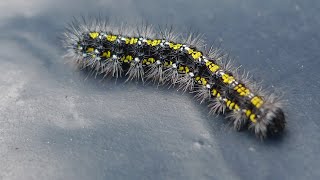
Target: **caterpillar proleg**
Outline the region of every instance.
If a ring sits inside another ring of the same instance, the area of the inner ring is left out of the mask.
[[[285,126],[285,116],[281,107],[281,103],[275,95],[268,95],[262,91],[256,84],[251,82],[246,76],[239,73],[237,68],[232,68],[228,59],[215,48],[205,49],[203,42],[198,36],[194,37],[190,35],[185,38],[181,35],[175,35],[171,30],[162,30],[157,33],[151,26],[142,26],[137,28],[125,27],[126,25],[118,27],[113,26],[105,21],[98,20],[90,21],[83,20],[83,21],[74,20],[67,28],[63,38],[64,42],[64,46],[67,50],[66,58],[70,59],[83,68],[89,68],[97,74],[118,78],[125,75],[128,81],[132,80],[151,81],[163,86],[163,84],[176,85],[178,89],[192,93],[201,102],[207,102],[211,113],[225,114],[227,119],[231,122],[236,130],[240,130],[246,127],[254,131],[258,137],[264,138],[269,135],[281,133]]]

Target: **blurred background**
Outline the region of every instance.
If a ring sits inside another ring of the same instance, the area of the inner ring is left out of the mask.
[[[320,179],[320,173],[319,93],[320,81],[319,67],[320,45],[320,0],[271,0],[267,1],[245,0],[201,0],[197,1],[191,0],[68,0],[12,0],[0,2],[0,73],[0,179],[194,179]],[[134,22],[142,20],[154,25],[172,24],[180,32],[192,31],[203,34],[208,45],[213,44],[219,46],[231,55],[237,65],[251,72],[256,81],[261,81],[266,89],[283,93],[287,104],[284,109],[286,113],[288,124],[283,136],[260,141],[249,131],[235,132],[221,116],[208,116],[207,105],[201,105],[186,93],[182,95],[174,89],[158,88],[154,86],[132,83],[124,84],[120,81],[108,80],[101,82],[80,72],[62,58],[64,53],[59,36],[73,17],[102,14],[118,21]]]

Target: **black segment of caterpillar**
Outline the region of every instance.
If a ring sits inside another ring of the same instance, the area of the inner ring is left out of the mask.
[[[83,67],[89,67],[98,74],[102,74],[105,76],[112,76],[117,78],[123,75],[127,75],[127,81],[135,79],[144,81],[148,80],[162,84],[178,85],[178,89],[195,93],[195,97],[202,102],[205,101],[209,103],[210,112],[226,114],[233,124],[235,130],[240,130],[246,127],[253,130],[258,137],[263,138],[270,134],[277,134],[283,131],[285,124],[285,117],[281,108],[281,104],[273,94],[269,95],[265,95],[256,88],[244,76],[239,76],[237,71],[229,67],[229,63],[223,62],[223,56],[219,55],[217,48],[208,51],[202,50],[198,39],[191,36],[185,39],[175,36],[169,31],[163,31],[160,33],[153,33],[152,27],[139,28],[135,33],[131,28],[123,31],[123,27],[116,29],[105,22],[96,22],[89,25],[76,20],[68,27],[63,38],[64,44],[68,51],[66,57],[77,62],[77,64]]]

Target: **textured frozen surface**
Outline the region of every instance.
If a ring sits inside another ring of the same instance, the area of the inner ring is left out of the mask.
[[[62,0],[31,0],[24,2],[18,0],[0,1],[0,73],[0,179],[193,179],[320,179],[320,131],[319,110],[320,66],[319,1],[275,0],[264,1],[246,0],[204,0],[199,2],[192,0],[167,0],[161,1],[139,0],[94,0],[89,2],[85,0],[71,0],[66,3]],[[253,73],[256,80],[262,80],[266,87],[275,87],[285,93],[284,97],[288,102],[286,109],[288,124],[284,137],[260,142],[249,132],[234,132],[221,117],[207,116],[208,111],[205,105],[200,105],[187,94],[182,95],[173,89],[156,88],[150,85],[114,83],[112,80],[101,83],[97,79],[89,78],[85,81],[86,75],[75,70],[60,57],[64,52],[57,37],[63,30],[64,25],[75,16],[100,13],[99,12],[129,21],[139,19],[143,19],[153,24],[174,24],[178,30],[186,31],[191,30],[206,34],[207,44],[220,44],[235,57],[237,63]]]

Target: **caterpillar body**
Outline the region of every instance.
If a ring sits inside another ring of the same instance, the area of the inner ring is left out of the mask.
[[[170,30],[165,30],[155,33],[154,29],[150,26],[143,26],[136,28],[115,27],[105,21],[90,21],[92,22],[74,20],[66,29],[63,39],[65,48],[67,49],[66,58],[70,59],[83,68],[89,68],[97,74],[101,74],[117,78],[121,76],[127,76],[127,81],[132,80],[152,81],[161,84],[177,85],[179,90],[192,92],[200,102],[207,102],[211,113],[225,114],[236,130],[240,130],[246,127],[254,131],[257,136],[261,138],[265,138],[269,135],[278,134],[283,131],[286,121],[280,102],[274,94],[266,95],[257,84],[253,83],[243,74],[240,75],[237,69],[231,67],[230,62],[225,56],[220,53],[219,49],[211,48],[207,51],[201,42],[203,42],[198,36],[194,38],[191,34],[185,38],[175,34]]]

